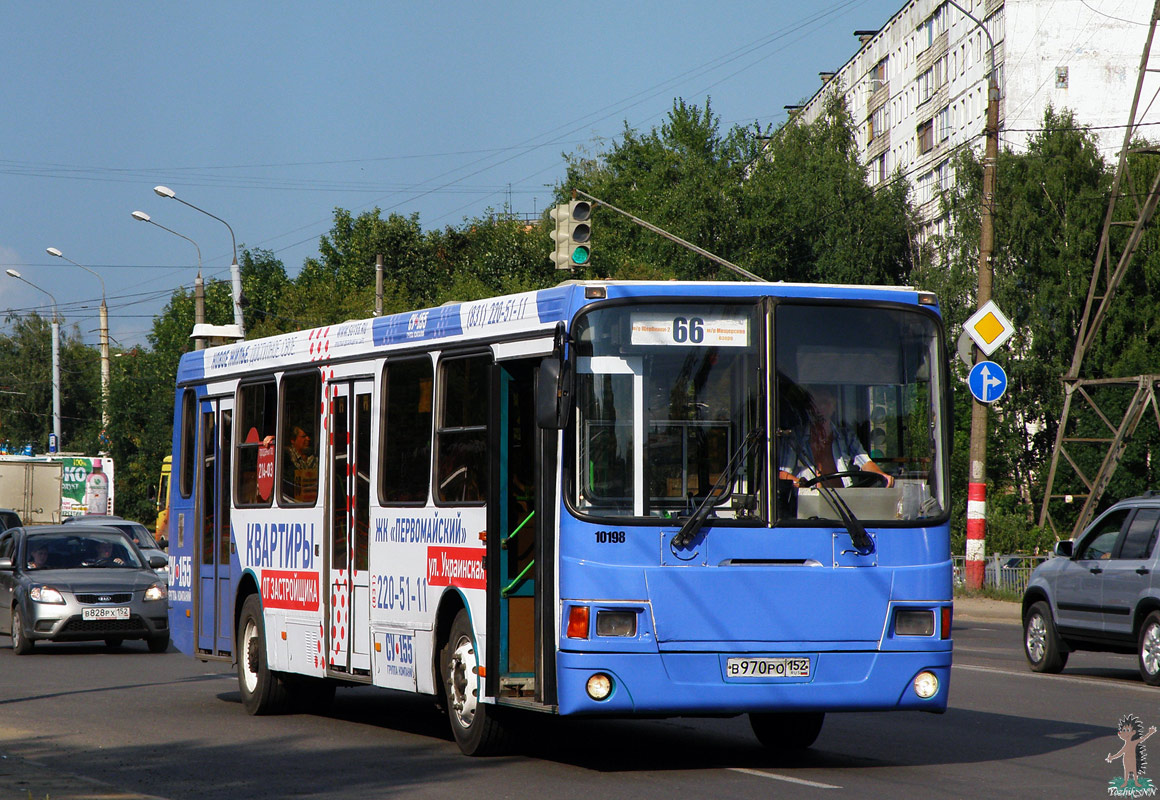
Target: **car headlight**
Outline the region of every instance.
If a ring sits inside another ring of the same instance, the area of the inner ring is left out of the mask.
[[[64,604],[65,600],[60,592],[54,588],[47,586],[42,586],[38,585],[32,587],[29,593],[30,598],[36,602],[52,604]]]
[[[144,597],[145,601],[154,601],[165,600],[167,597],[167,588],[164,583],[158,582],[151,585],[146,591]]]

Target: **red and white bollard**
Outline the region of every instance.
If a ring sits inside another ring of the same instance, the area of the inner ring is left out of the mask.
[[[978,590],[983,586],[985,566],[984,561],[985,554],[986,490],[986,483],[969,482],[968,487],[967,520],[965,558],[965,576],[966,586],[970,589]]]

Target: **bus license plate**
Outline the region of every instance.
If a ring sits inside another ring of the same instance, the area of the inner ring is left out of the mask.
[[[726,662],[726,675],[730,678],[808,678],[810,674],[810,659],[806,657],[782,657],[780,658],[729,658]]]
[[[82,609],[82,619],[87,620],[126,620],[130,618],[130,609],[127,607],[87,607]]]

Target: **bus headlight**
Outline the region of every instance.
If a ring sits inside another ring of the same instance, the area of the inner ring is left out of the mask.
[[[934,632],[934,612],[929,609],[897,609],[895,613],[895,634],[901,636],[932,636]]]
[[[601,673],[595,673],[587,681],[586,689],[588,694],[593,700],[602,701],[606,699],[610,696],[612,689],[612,679],[607,674]]]
[[[918,674],[914,680],[913,686],[916,693],[921,699],[929,699],[937,694],[939,690],[939,681],[937,676],[932,672],[924,670]]]
[[[598,636],[617,637],[635,637],[637,633],[637,614],[635,610],[622,611],[598,610],[596,616],[596,632]]]

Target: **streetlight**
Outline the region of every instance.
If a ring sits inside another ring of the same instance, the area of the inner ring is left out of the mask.
[[[152,220],[149,214],[142,211],[132,211],[131,216],[135,219],[149,223],[170,233],[186,240],[193,244],[197,250],[198,260],[198,272],[195,281],[195,325],[202,325],[205,321],[204,286],[202,274],[202,258],[199,245],[192,239]],[[195,349],[204,349],[204,340],[199,337],[195,339]]]
[[[175,192],[167,186],[154,186],[154,192],[160,197],[174,199],[187,206],[217,220],[226,226],[230,232],[233,249],[233,261],[231,267],[231,276],[234,318],[240,336],[244,338],[245,332],[241,306],[242,287],[236,249],[236,240],[232,227],[223,219],[176,196]]]
[[[52,380],[53,402],[53,434],[58,452],[62,447],[60,398],[59,314],[55,297],[49,292],[27,280],[18,271],[8,268],[6,272],[8,276],[18,279],[49,296],[53,303],[52,338]]]
[[[105,285],[102,277],[96,271],[65,256],[62,251],[54,247],[47,247],[46,252],[55,257],[60,258],[96,276],[101,283],[102,291],[102,299],[99,312],[99,348],[101,363],[102,433],[107,432],[109,421],[109,396],[110,374],[108,314],[107,310]]]

